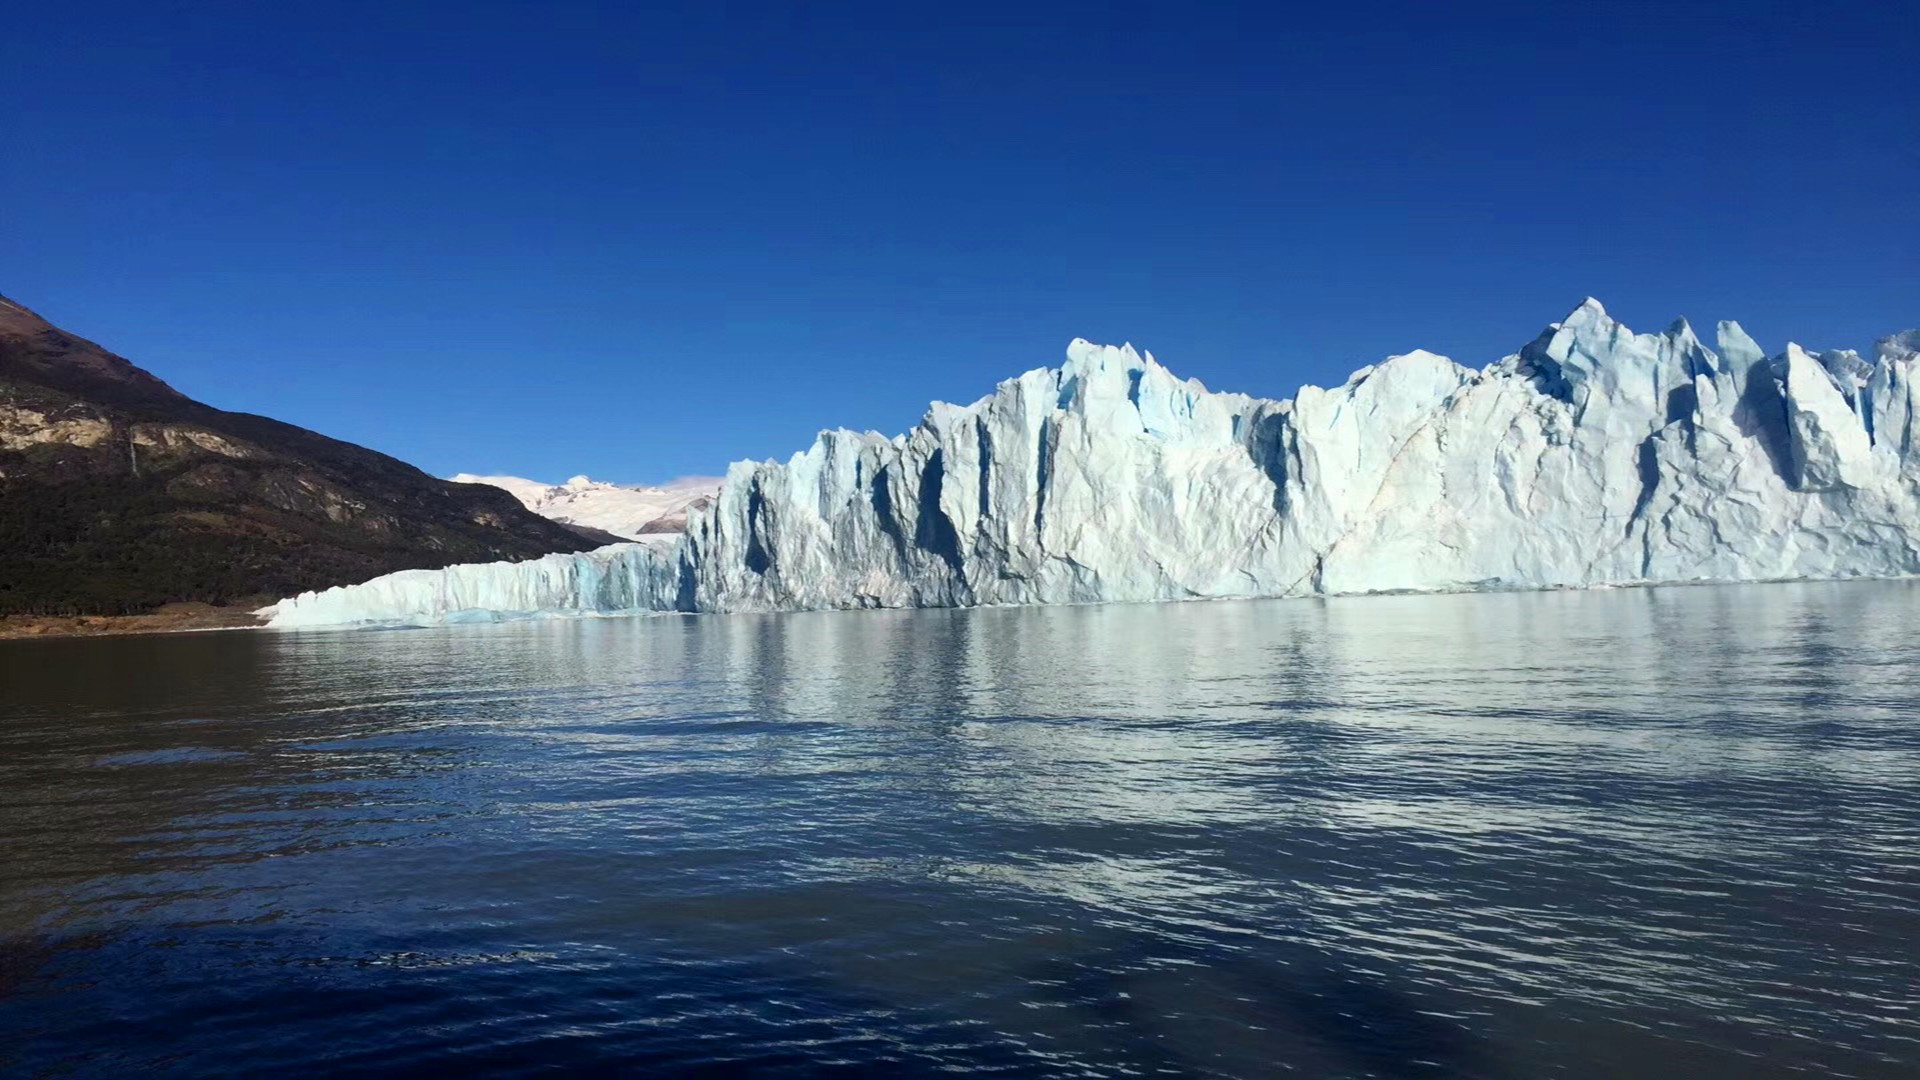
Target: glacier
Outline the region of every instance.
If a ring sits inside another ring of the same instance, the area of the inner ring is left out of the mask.
[[[683,531],[687,517],[705,505],[717,491],[722,481],[716,477],[685,477],[660,485],[623,485],[594,480],[579,474],[558,485],[512,476],[462,473],[446,478],[453,482],[491,485],[507,491],[531,511],[558,522],[600,530],[615,537],[636,540],[654,538]]]
[[[1071,342],[1063,366],[1029,371],[968,406],[938,403],[904,436],[829,430],[790,460],[734,463],[717,496],[671,543],[614,545],[584,554],[406,572],[284,600],[263,611],[273,627],[435,623],[529,615],[1077,603],[1915,575],[1920,569],[1920,450],[1915,444],[1917,330],[1882,339],[1870,359],[1851,351],[1765,353],[1735,322],[1720,322],[1712,349],[1682,319],[1660,334],[1635,334],[1590,298],[1520,351],[1477,371],[1422,350],[1391,357],[1331,388],[1305,387],[1289,401],[1210,391],[1131,348]]]

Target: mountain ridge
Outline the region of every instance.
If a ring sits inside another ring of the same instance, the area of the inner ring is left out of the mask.
[[[187,398],[155,375],[85,338],[63,331],[13,299],[0,298],[0,615],[125,615],[176,602],[220,603],[359,580],[391,570],[588,549],[597,545],[527,510],[497,488],[448,484],[386,455],[267,417],[230,412]]]

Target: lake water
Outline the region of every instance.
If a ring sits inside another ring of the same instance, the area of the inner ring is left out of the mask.
[[[209,634],[0,643],[0,1072],[94,1076],[533,1074],[910,1077],[963,1071],[1016,1076],[1914,1076],[1920,1053],[1920,586],[1857,583],[1203,604],[527,622],[394,632]]]

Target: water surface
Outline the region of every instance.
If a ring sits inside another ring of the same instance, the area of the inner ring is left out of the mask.
[[[919,1076],[960,1071],[1016,1076],[1900,1076],[1920,1069],[1920,587],[1862,583],[1037,609],[550,621],[374,633],[230,633],[0,643],[0,1070],[21,1075],[528,1074]]]

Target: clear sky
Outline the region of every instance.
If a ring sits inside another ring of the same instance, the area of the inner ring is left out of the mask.
[[[968,4],[145,3],[12,4],[0,26],[0,291],[135,360],[203,401],[285,419],[395,454],[427,469],[634,481],[719,471],[731,458],[786,456],[827,426],[906,430],[934,398],[968,402],[1019,371],[1057,363],[1069,338],[1133,342],[1211,387],[1278,396],[1420,346],[1478,366],[1509,352],[1592,293],[1636,329],[1736,317],[1766,345],[1858,346],[1920,321],[1920,25],[1911,4],[1325,4]]]

